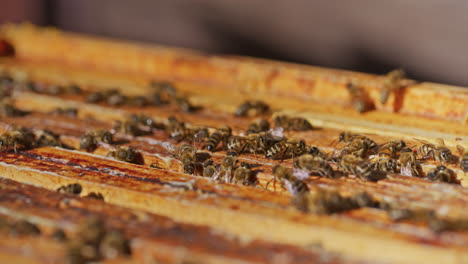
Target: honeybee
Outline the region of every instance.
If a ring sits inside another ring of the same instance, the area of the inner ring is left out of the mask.
[[[374,107],[372,102],[364,90],[360,87],[350,82],[350,83],[347,84],[347,89],[349,93],[351,99],[351,103],[357,112],[362,113],[373,109]]]
[[[99,246],[100,255],[105,258],[116,258],[120,256],[130,255],[131,251],[130,247],[129,242],[121,231],[117,230],[111,230],[113,231],[106,232],[102,239],[102,240]]]
[[[206,177],[213,177],[214,173],[216,172],[216,168],[212,159],[207,159],[203,164],[203,176]]]
[[[111,89],[107,91],[106,91],[104,96],[107,104],[111,105],[112,106],[118,106],[126,104],[128,100],[128,97],[122,94],[121,93],[121,92],[115,89]]]
[[[168,124],[165,130],[169,133],[169,137],[176,140],[178,142],[189,139],[194,139],[196,134],[198,139],[202,139],[206,138],[209,133],[207,128],[187,128],[184,122],[180,122],[174,117],[170,117],[168,120]]]
[[[363,180],[370,181],[376,181],[381,179],[385,176],[372,168],[367,161],[353,155],[349,154],[342,156],[337,166],[342,170],[347,173],[353,174],[359,178]]]
[[[295,167],[298,168],[312,172],[317,173],[319,176],[329,178],[336,178],[340,176],[337,172],[335,172],[325,159],[322,158],[318,156],[314,156],[309,154],[304,154],[299,157],[294,163]]]
[[[76,117],[78,115],[78,111],[77,108],[71,107],[65,108],[61,108],[59,107],[52,111],[51,114],[58,115],[66,116],[71,117]]]
[[[281,127],[286,131],[303,131],[312,130],[313,128],[309,121],[303,118],[298,117],[280,116],[276,116],[274,120],[276,128],[277,127]]]
[[[433,181],[449,183],[454,183],[458,184],[460,182],[457,180],[457,176],[455,172],[449,168],[446,167],[442,165],[440,165],[435,168],[429,171],[427,175],[428,179],[432,180]]]
[[[289,139],[286,141],[282,141],[275,144],[267,150],[267,151],[264,157],[276,160],[280,159],[281,160],[289,158],[291,158],[299,156],[305,153],[307,146],[304,140],[301,140]]]
[[[461,155],[460,162],[460,168],[465,172],[467,172],[468,170],[468,151],[464,151],[466,150],[460,145],[457,145],[457,149],[460,155]]]
[[[376,162],[371,164],[372,168],[372,169],[384,172],[397,173],[398,171],[398,164],[397,160],[390,158],[382,157],[384,158],[379,158]]]
[[[38,147],[39,146],[63,146],[62,142],[60,140],[60,136],[56,134],[51,131],[47,130],[41,130],[40,132],[39,130],[39,135],[36,143]]]
[[[94,151],[97,147],[99,142],[108,143],[106,144],[111,144],[114,142],[113,139],[113,135],[111,132],[104,130],[93,130],[95,131],[90,131],[84,134],[80,139],[80,149],[83,149],[87,151]]]
[[[134,149],[130,147],[119,147],[117,150],[111,151],[106,156],[111,157],[118,160],[126,162],[138,164],[139,163],[139,158],[141,158],[141,154],[137,151]]]
[[[18,220],[20,221],[16,221],[10,225],[9,232],[10,236],[19,236],[23,235],[36,236],[40,234],[41,232],[39,228],[34,224],[26,220]]]
[[[267,131],[270,129],[270,125],[267,119],[256,119],[255,121],[250,124],[246,131],[247,135]]]
[[[243,136],[230,136],[228,139],[227,148],[229,151],[233,151],[239,154],[241,154],[245,152],[257,154],[259,150],[260,151],[261,151],[260,146],[259,148],[260,144],[258,134],[249,134],[251,135]]]
[[[311,155],[315,157],[320,157],[320,158],[328,160],[329,158],[328,154],[326,153],[322,150],[315,146],[307,146],[306,151],[306,153]]]
[[[81,185],[77,183],[72,183],[74,184],[70,184],[62,186],[57,189],[57,192],[67,194],[72,194],[76,195],[80,194],[82,190],[82,186]]]
[[[276,184],[276,182],[281,182],[282,184],[291,194],[300,196],[309,191],[308,185],[302,180],[297,179],[294,175],[292,169],[284,166],[279,165],[275,165],[272,170],[273,174],[274,187]],[[271,181],[269,181],[266,186],[267,187],[270,182]]]
[[[406,147],[406,143],[402,140],[399,140],[396,139],[392,140],[379,146],[379,151],[383,151],[388,149],[390,152],[391,157],[396,157],[397,153],[401,151],[402,149]]]
[[[349,154],[362,158],[366,157],[368,153],[370,148],[369,143],[370,142],[359,138],[355,138],[355,139],[348,143],[344,149],[342,151],[342,155]]]
[[[223,178],[225,182],[231,182],[232,180],[232,174],[237,164],[237,153],[232,151],[229,151],[224,158],[220,165],[220,168],[213,175],[212,179],[216,180],[219,179],[223,180]]]
[[[247,101],[240,105],[239,106],[235,112],[235,116],[243,117],[250,116],[257,116],[265,114],[269,112],[270,111],[270,107],[266,103],[262,101],[257,100],[255,101]]]
[[[380,101],[383,105],[384,104],[386,103],[390,94],[395,92],[403,87],[400,82],[405,78],[405,73],[402,69],[398,69],[392,71],[387,74],[381,91]]]
[[[7,100],[4,100],[0,102],[0,116],[9,117],[21,116],[25,113],[15,107],[11,101]]]
[[[97,103],[102,102],[105,98],[105,96],[103,92],[99,91],[95,92],[94,92],[88,95],[85,100],[88,103]]]
[[[232,134],[232,130],[229,126],[225,126],[220,128],[219,128],[212,134],[210,136],[207,140],[205,147],[208,151],[214,151],[220,142],[223,144],[224,148],[226,148],[227,147],[228,139]]]
[[[174,101],[175,103],[182,111],[187,112],[193,112],[199,109],[201,107],[199,107],[192,105],[187,97],[176,97]]]
[[[141,136],[147,134],[148,134],[148,132],[141,129],[140,128],[137,123],[130,119],[129,120],[125,120],[123,121],[119,120],[115,121],[113,127],[113,131],[117,132],[117,131],[121,133],[133,136]]]
[[[245,163],[241,163],[241,165],[236,168],[235,169],[233,173],[233,178],[232,176],[233,183],[245,185],[256,185],[258,181],[256,177],[256,174],[251,169],[249,164]]]
[[[350,199],[342,196],[338,191],[334,190],[326,190],[322,188],[315,188],[315,190],[309,193],[303,197],[303,202],[302,206],[297,208],[305,212],[317,214],[332,214],[354,209],[359,207]]]
[[[99,200],[104,200],[104,196],[100,193],[92,192],[91,192],[86,195],[82,197],[87,198]]]
[[[180,146],[178,157],[182,164],[183,165],[184,173],[196,175],[202,175],[203,173],[203,166],[197,161],[196,156],[197,151],[192,145],[184,143]]]
[[[5,133],[0,136],[0,151],[4,151],[12,147],[13,147],[14,152],[17,153],[18,146],[20,146],[27,149],[31,148],[35,146],[36,139],[34,133],[29,129],[24,128],[20,128],[13,131],[10,131]]]
[[[341,132],[339,136],[338,142],[350,143],[354,140],[356,139],[360,139],[366,142],[367,145],[370,150],[374,151],[379,148],[378,147],[377,143],[368,137],[363,135],[354,133],[348,131],[344,132]]]
[[[164,124],[155,122],[151,117],[143,114],[137,114],[139,115],[134,114],[132,115],[131,115],[129,119],[133,121],[134,123],[151,128],[152,129],[165,129],[165,125]]]
[[[172,83],[166,82],[159,82],[153,81],[151,84],[152,88],[154,88],[153,100],[155,105],[163,104],[167,104],[171,102],[175,98],[177,93],[176,89]]]
[[[403,148],[400,152],[399,162],[400,168],[400,173],[403,175],[407,176],[422,177],[423,173],[420,165],[416,158],[416,156],[412,149],[408,148]]]
[[[445,145],[443,139],[439,138],[436,139],[436,144],[432,144],[424,140],[416,139],[416,140],[421,142],[424,144],[419,147],[417,151],[418,155],[422,156],[422,159],[432,158],[433,159],[440,162],[452,163],[456,160],[454,156],[451,152]]]
[[[127,100],[126,104],[130,106],[139,107],[143,107],[149,105],[150,103],[147,99],[146,97],[142,96],[135,96],[131,97],[128,97]]]

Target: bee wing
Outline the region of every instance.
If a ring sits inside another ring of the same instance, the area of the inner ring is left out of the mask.
[[[435,147],[434,144],[431,143],[425,140],[421,139],[413,138],[415,140],[419,142],[424,144],[429,145],[432,147]]]
[[[179,148],[175,145],[171,143],[167,142],[164,142],[160,144],[170,153],[174,156],[178,156],[178,154]]]
[[[435,141],[437,145],[441,146],[445,146],[445,143],[443,139],[441,138],[436,138]]]
[[[465,150],[463,146],[459,145],[456,146],[458,151],[460,155],[463,155]]]
[[[302,169],[294,168],[293,170],[293,174],[296,178],[300,180],[304,180],[308,178],[309,176],[309,171]]]
[[[412,164],[408,163],[406,165],[401,167],[400,174],[404,176],[409,176],[409,177],[413,176],[412,174],[411,165]]]
[[[284,131],[283,127],[277,127],[273,129],[271,129],[269,130],[270,134],[275,137],[277,137],[281,139],[285,137],[284,136],[283,131]]]
[[[288,192],[289,192],[293,195],[297,194],[296,193],[296,191],[293,187],[293,184],[289,181],[288,180],[284,180],[284,182],[283,180],[284,186]]]

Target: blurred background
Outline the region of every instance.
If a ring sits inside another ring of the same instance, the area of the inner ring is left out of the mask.
[[[468,86],[468,1],[440,0],[411,1],[405,0],[382,1],[366,0],[343,1],[291,0],[140,0],[0,0],[0,23],[29,21],[35,24],[53,26],[65,30],[118,38],[189,48],[220,54],[237,54],[344,69],[382,74],[399,67],[403,68],[412,79]]]

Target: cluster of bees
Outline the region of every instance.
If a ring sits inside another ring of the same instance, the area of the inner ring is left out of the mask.
[[[0,151],[6,151],[11,149],[17,152],[19,148],[23,149],[28,149],[37,147],[52,146],[62,147],[67,148],[67,146],[60,141],[60,136],[48,130],[33,130],[26,128],[21,127],[19,128],[15,128],[10,131],[6,132],[0,136]]]
[[[41,234],[41,230],[34,224],[26,220],[9,221],[9,220],[4,217],[0,216],[0,230],[5,231],[7,230],[10,236],[36,236]]]

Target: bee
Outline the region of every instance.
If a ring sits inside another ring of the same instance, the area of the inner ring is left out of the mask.
[[[232,180],[232,174],[235,169],[237,165],[238,160],[237,159],[237,153],[232,151],[229,151],[221,162],[219,170],[216,171],[213,175],[212,179],[216,180],[219,179],[224,179],[225,182],[231,182]]]
[[[270,149],[272,146],[285,140],[285,139],[282,135],[280,136],[275,133],[275,131],[269,131],[267,132],[261,132],[257,134],[258,138],[258,148],[259,152],[264,153],[266,153],[268,149]],[[254,135],[256,134],[251,134]]]
[[[416,158],[416,156],[412,149],[408,148],[403,148],[400,152],[400,156],[398,161],[399,163],[400,168],[400,172],[402,175],[418,177],[422,177],[423,175],[421,167],[419,163]]]
[[[36,138],[33,132],[29,129],[24,128],[20,128],[13,131],[10,131],[5,133],[0,136],[0,151],[4,151],[12,147],[13,147],[14,152],[17,153],[18,146],[20,146],[26,149],[27,149],[31,148],[35,146]]]
[[[216,171],[216,167],[214,165],[214,161],[211,159],[207,159],[203,164],[203,176],[206,177],[213,177],[213,176]]]
[[[460,164],[460,168],[465,172],[467,172],[468,170],[468,151],[464,151],[466,150],[460,145],[457,145],[457,149],[460,155],[461,155]]]
[[[321,158],[322,157],[314,156],[309,154],[305,154],[301,156],[294,162],[295,167],[301,169],[311,172],[317,173],[319,176],[329,178],[336,178],[340,176],[337,172],[335,172],[325,159]]]
[[[126,104],[127,100],[128,102],[128,97],[122,94],[121,93],[121,92],[115,89],[112,89],[105,92],[104,97],[106,101],[107,104],[113,106],[120,106]]]
[[[146,97],[142,96],[135,96],[131,97],[128,97],[127,100],[126,104],[130,106],[139,107],[143,107],[149,105],[150,103],[147,99]]]
[[[166,82],[160,82],[152,81],[151,86],[154,90],[153,99],[153,103],[154,105],[167,104],[173,101],[176,96],[177,92],[176,89],[172,83]]]
[[[375,152],[378,148],[378,147],[377,143],[368,137],[363,135],[350,132],[346,131],[347,132],[341,132],[339,136],[338,142],[350,143],[354,140],[356,139],[360,139],[366,142],[366,146],[367,145],[369,150],[371,150]]]
[[[452,163],[456,160],[455,159],[454,155],[451,153],[450,149],[446,147],[444,142],[442,138],[437,138],[436,140],[436,144],[432,144],[424,140],[416,139],[417,140],[423,143],[424,144],[420,146],[417,151],[418,155],[422,156],[422,159],[432,158],[433,159],[440,162]]]
[[[165,125],[164,124],[155,122],[151,117],[143,114],[136,115],[134,114],[132,115],[131,115],[129,119],[133,121],[134,123],[151,128],[152,129],[165,129]]]
[[[312,130],[313,128],[309,121],[303,118],[297,117],[280,116],[276,116],[274,120],[276,128],[277,127],[281,127],[286,131],[305,131]]]
[[[342,156],[338,164],[339,168],[346,173],[353,174],[362,180],[371,181],[376,181],[382,179],[384,175],[375,170],[370,166],[368,162],[360,158],[353,155],[349,154]]]
[[[130,255],[131,251],[128,239],[126,239],[124,235],[121,231],[117,230],[111,230],[113,231],[106,232],[102,239],[102,240],[99,246],[100,255],[105,258],[115,258],[119,256],[123,256]]]
[[[241,104],[237,109],[234,114],[239,117],[254,116],[264,115],[270,111],[270,107],[266,103],[262,101],[257,100],[255,101],[247,101]]]
[[[233,183],[244,185],[256,185],[258,181],[255,174],[251,169],[249,164],[242,162],[241,165],[236,168],[233,172],[233,178],[232,176]]]
[[[47,130],[41,130],[40,132],[39,130],[39,135],[37,140],[36,142],[37,146],[57,146],[62,147],[63,145],[61,141],[60,140],[60,136],[56,134],[51,131]]]
[[[198,139],[202,139],[206,138],[209,133],[207,128],[187,128],[184,122],[180,122],[174,117],[170,117],[168,120],[168,124],[165,130],[169,133],[169,137],[176,140],[178,142],[189,139],[194,139],[196,134]]]
[[[185,144],[182,144],[179,150],[178,157],[182,164],[183,165],[184,173],[196,175],[202,175],[203,173],[203,166],[198,161],[197,163],[196,155],[197,151],[192,145],[184,143]]]
[[[205,147],[208,151],[214,151],[219,143],[221,142],[226,149],[228,141],[232,134],[232,130],[229,126],[225,126],[220,128],[219,128],[212,134],[210,136],[207,140]]]
[[[306,151],[306,153],[311,155],[315,157],[319,157],[323,159],[327,159],[329,158],[327,153],[326,153],[322,150],[315,146],[307,146]]]
[[[98,92],[94,92],[88,95],[85,100],[88,103],[98,103],[104,101],[105,97],[105,94],[101,91],[96,91]]]
[[[82,186],[80,184],[76,183],[72,184],[70,184],[59,187],[56,191],[60,193],[68,194],[72,194],[76,195],[80,194],[82,190]]]
[[[362,113],[371,110],[375,107],[365,91],[360,87],[350,82],[350,83],[347,84],[347,89],[349,93],[351,99],[351,103],[357,112]]]
[[[182,111],[187,112],[193,112],[199,109],[199,107],[192,105],[187,97],[176,97],[174,101],[175,103]]]
[[[53,232],[51,236],[53,240],[55,240],[59,242],[65,242],[67,239],[66,233],[61,229],[59,228],[57,229]]]
[[[80,139],[80,149],[83,149],[87,151],[94,151],[97,147],[99,142],[108,143],[106,144],[111,144],[115,141],[113,139],[113,135],[111,132],[104,130],[93,130],[95,131],[90,131],[84,134]]]
[[[7,100],[2,100],[4,101],[0,102],[0,116],[9,117],[13,117],[20,116],[24,114],[25,113],[15,107],[12,102],[11,102]]]
[[[302,195],[305,193],[309,192],[309,189],[306,183],[302,180],[297,179],[294,175],[292,169],[284,166],[279,165],[275,165],[272,170],[273,174],[273,178],[274,184],[275,186],[276,182],[281,182],[291,194],[296,195]],[[270,182],[269,180],[266,187],[267,187]]]
[[[398,164],[397,160],[391,158],[387,158],[385,157],[383,158],[379,158],[376,162],[371,164],[372,168],[372,169],[384,172],[397,173],[398,171]]]
[[[267,131],[270,129],[270,125],[267,119],[257,119],[249,125],[246,132],[247,135],[252,134],[254,134],[262,132]]]
[[[148,133],[140,128],[136,122],[130,119],[129,120],[125,120],[123,121],[119,120],[115,121],[113,127],[113,131],[117,131],[121,133],[133,136],[140,136]]]
[[[403,87],[401,83],[401,82],[405,77],[405,73],[402,69],[398,69],[393,71],[392,71],[387,74],[385,79],[383,85],[380,96],[380,101],[383,105],[384,104],[386,103],[391,92],[392,93],[393,93],[397,91]]]
[[[459,182],[457,179],[456,173],[452,170],[442,165],[440,165],[435,168],[429,171],[427,175],[428,179],[439,182],[452,183],[458,184]]]
[[[9,234],[13,236],[19,236],[23,235],[36,236],[40,234],[41,232],[39,228],[34,224],[28,221],[24,220],[20,220],[15,222],[10,225]]]
[[[296,157],[301,155],[305,153],[307,147],[305,141],[303,140],[288,139],[287,141],[282,141],[278,143],[277,143],[268,149],[265,155],[266,158],[277,160],[282,160],[284,159]]]
[[[141,154],[137,151],[134,149],[130,147],[119,147],[117,150],[111,151],[106,156],[111,157],[121,161],[138,164],[138,158],[139,160]]]
[[[65,108],[61,108],[59,107],[52,111],[51,114],[56,115],[66,116],[71,117],[76,117],[78,115],[78,111],[77,108],[71,107]]]
[[[406,147],[406,143],[402,140],[398,140],[396,139],[388,142],[379,146],[379,151],[387,150],[391,151],[390,152],[391,157],[396,157],[397,153],[399,153],[402,149]]]
[[[82,197],[87,198],[93,199],[100,200],[104,201],[104,197],[101,193],[91,192],[86,195]]]
[[[338,191],[334,190],[326,190],[322,188],[316,188],[315,190],[309,193],[303,197],[303,205],[297,209],[305,212],[317,214],[333,214],[355,209],[367,204],[369,197],[363,197],[367,194],[359,194],[360,197],[355,199],[356,198],[345,197],[341,195]],[[365,204],[358,204],[358,201],[363,201]]]
[[[241,154],[245,152],[249,153],[253,153],[256,154],[259,149],[259,139],[258,134],[249,134],[251,135],[243,136],[230,136],[228,139],[227,148],[229,151],[233,151],[239,154]]]
[[[347,154],[349,154],[362,158],[366,157],[368,153],[370,148],[369,143],[370,142],[359,138],[356,138],[347,144],[345,148],[342,151],[342,155]]]

